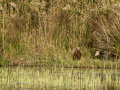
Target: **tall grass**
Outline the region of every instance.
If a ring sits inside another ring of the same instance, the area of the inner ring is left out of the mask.
[[[81,50],[83,58],[89,58],[93,55],[95,54],[96,50],[106,49],[104,50],[108,52],[106,53],[111,53],[111,52],[119,56],[120,50],[120,40],[119,42],[120,36],[120,22],[119,24],[120,19],[120,17],[119,19],[120,14],[119,10],[120,6],[119,0],[104,0],[100,1],[96,0],[86,0],[82,1],[76,0],[64,0],[66,1],[58,0],[20,0],[22,1],[14,0],[1,0],[0,3],[0,55],[5,56],[3,57],[7,58],[15,63],[22,63],[24,60],[24,63],[40,60],[44,62],[48,62],[45,60],[50,60],[50,63],[52,59],[55,63],[57,59],[57,62],[62,59],[72,59],[72,56],[74,49],[70,50],[70,46],[74,46],[74,48],[78,46],[82,49]]]

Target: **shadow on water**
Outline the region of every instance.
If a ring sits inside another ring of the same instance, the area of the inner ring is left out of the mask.
[[[0,88],[5,89],[29,89],[33,90],[44,89],[58,89],[83,90],[113,90],[120,89],[120,70],[114,69],[86,69],[68,68],[61,68],[53,67],[49,68],[43,67],[39,68],[41,67],[1,67],[0,70],[1,74],[0,75],[1,84],[0,82]]]

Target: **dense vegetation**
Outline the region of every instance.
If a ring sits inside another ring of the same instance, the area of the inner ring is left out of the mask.
[[[100,50],[104,50],[104,59],[108,59],[109,54],[111,53],[117,56],[119,56],[120,52],[120,4],[119,0],[1,0],[0,3],[0,54],[2,58],[1,63],[5,63],[5,60],[9,60],[11,64],[32,64],[49,65],[52,63],[56,63],[62,65],[66,65],[68,66],[79,62],[77,61],[73,62],[72,57],[75,47],[79,46],[81,48],[82,56],[82,60],[83,62],[81,64],[87,61],[91,62],[92,60],[95,61],[91,63],[99,62],[93,60],[96,51]],[[101,60],[99,64],[105,62]],[[73,49],[71,48],[74,47]]]

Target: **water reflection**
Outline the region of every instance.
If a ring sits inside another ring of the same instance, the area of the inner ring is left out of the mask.
[[[1,78],[0,88],[7,89],[13,88],[11,89],[19,89],[17,88],[24,89],[49,89],[53,88],[62,89],[76,89],[80,90],[84,89],[95,90],[104,90],[105,88],[109,88],[109,90],[113,88],[115,88],[120,89],[120,70],[114,69],[89,69],[65,68],[60,68],[54,67],[48,68],[44,67],[1,67],[0,70],[0,80]]]

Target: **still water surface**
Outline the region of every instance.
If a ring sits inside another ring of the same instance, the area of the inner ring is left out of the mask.
[[[31,90],[38,90],[42,89],[51,90],[57,90],[61,89],[70,90],[107,90],[119,90],[120,88],[120,70],[114,69],[88,69],[70,68],[60,68],[54,67],[48,68],[44,67],[1,67],[0,70],[0,88],[3,89],[14,90],[12,89]]]

